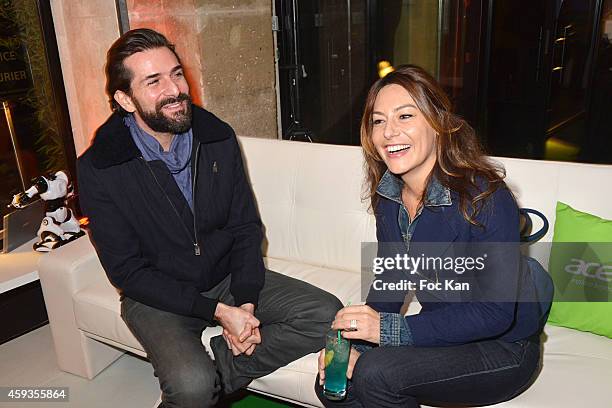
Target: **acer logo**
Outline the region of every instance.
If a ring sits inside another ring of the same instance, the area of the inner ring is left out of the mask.
[[[570,263],[565,266],[565,272],[576,275],[582,275],[588,277],[597,279],[606,282],[612,282],[612,265],[603,265],[599,263],[590,262],[580,259],[572,258]]]

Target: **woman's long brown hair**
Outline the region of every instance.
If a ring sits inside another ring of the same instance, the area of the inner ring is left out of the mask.
[[[365,198],[370,200],[371,207],[375,212],[379,199],[375,189],[387,168],[372,142],[372,114],[375,101],[381,89],[388,85],[395,84],[403,87],[411,96],[417,106],[437,135],[436,163],[426,182],[427,187],[433,174],[442,185],[459,195],[459,208],[464,218],[473,225],[479,225],[476,219],[488,197],[504,184],[505,171],[488,160],[483,148],[478,140],[472,127],[463,119],[452,113],[449,98],[434,78],[421,68],[413,65],[403,65],[375,82],[370,89],[367,97],[361,122],[360,135],[365,161],[367,184]]]

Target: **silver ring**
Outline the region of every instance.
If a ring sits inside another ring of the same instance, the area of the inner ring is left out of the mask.
[[[355,319],[351,319],[350,322],[350,329],[353,330],[357,330],[357,320]]]

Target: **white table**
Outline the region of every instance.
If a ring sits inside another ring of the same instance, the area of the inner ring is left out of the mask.
[[[39,239],[35,238],[8,253],[0,253],[0,294],[25,285],[39,279],[38,275],[37,266],[39,258],[45,254],[37,252],[32,249],[33,244]]]
[[[3,323],[0,327],[0,344],[22,335],[47,323],[48,318],[38,275],[38,260],[46,254],[33,251],[32,246],[37,239],[36,238],[6,254],[0,252],[0,308],[3,313]]]

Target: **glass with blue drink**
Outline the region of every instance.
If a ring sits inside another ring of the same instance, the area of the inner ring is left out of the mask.
[[[342,337],[337,330],[330,330],[327,334],[326,338],[325,359],[325,370],[324,395],[330,400],[341,400],[346,396],[347,378],[346,376],[351,346],[349,340]]]

